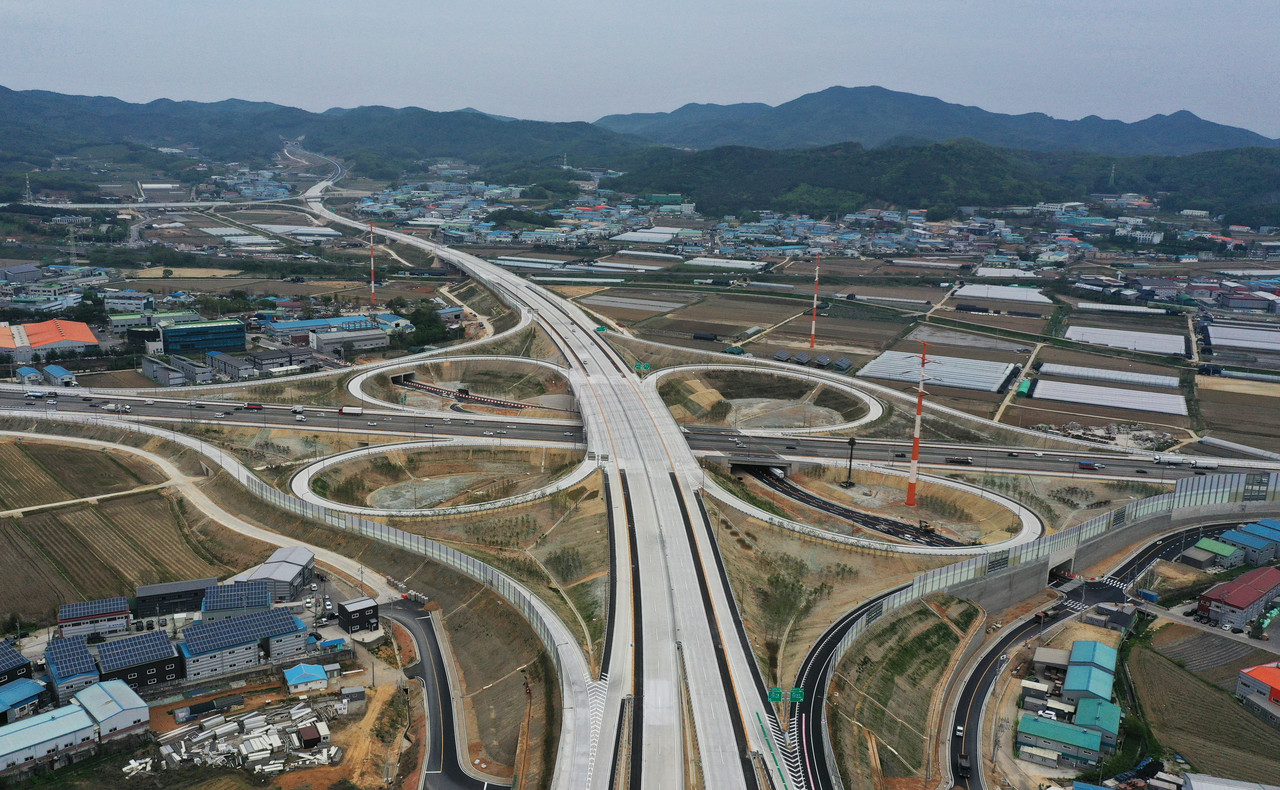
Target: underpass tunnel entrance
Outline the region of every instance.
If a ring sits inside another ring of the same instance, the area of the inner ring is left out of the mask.
[[[1064,583],[1069,581],[1073,578],[1074,570],[1074,557],[1070,557],[1056,564],[1050,564],[1047,583],[1051,585]]]
[[[392,374],[390,378],[391,384],[394,386],[402,386],[416,381],[416,371],[409,371],[402,373]]]

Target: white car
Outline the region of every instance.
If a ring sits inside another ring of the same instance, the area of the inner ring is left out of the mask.
[[[155,401],[151,399],[148,399],[144,401],[144,405],[150,406],[155,405]]]
[[[485,436],[492,436],[494,435],[492,431],[484,431],[483,434]]]
[[[370,427],[377,427],[379,423],[372,421],[371,421],[366,424]]]

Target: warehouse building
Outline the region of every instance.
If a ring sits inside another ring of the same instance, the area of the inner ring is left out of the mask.
[[[1020,748],[1019,757],[1053,767],[1066,767],[1083,768],[1098,764],[1103,756],[1102,735],[1098,732],[1074,725],[1025,713],[1020,719],[1017,732],[1016,742]],[[1028,754],[1026,746],[1043,751]]]
[[[1272,600],[1280,595],[1280,570],[1270,567],[1250,570],[1236,579],[1216,585],[1201,595],[1197,609],[1200,615],[1206,617],[1214,624],[1244,628],[1248,622],[1264,612]]]
[[[160,359],[148,356],[143,358],[141,362],[141,371],[142,375],[163,387],[171,387],[182,386],[188,383],[184,374],[177,368]]]
[[[313,352],[309,349],[281,349],[277,350],[266,350],[250,353],[245,360],[257,371],[262,372],[275,370],[281,368],[295,367],[303,368],[318,365]]]
[[[336,607],[340,627],[348,633],[375,631],[379,629],[379,619],[378,605],[372,598],[366,597],[359,598],[338,603]]]
[[[138,618],[163,616],[181,613],[201,611],[206,589],[217,584],[217,579],[213,577],[208,578],[143,585],[136,587],[135,607]]]
[[[942,386],[990,392],[997,392],[1003,389],[1019,369],[1015,364],[944,356],[929,355],[925,382],[931,386]],[[906,352],[886,351],[866,365],[857,373],[858,377],[876,378],[902,382],[917,383],[920,377],[920,356]]]
[[[149,729],[149,706],[126,684],[117,680],[108,680],[88,687],[75,695],[74,702],[88,712],[95,723],[98,741],[104,743],[143,733]]]
[[[79,352],[98,347],[98,340],[86,323],[55,319],[48,321],[24,324],[10,324],[0,321],[0,353],[7,353],[14,362],[30,362],[36,353],[44,355],[53,350],[64,352]]]
[[[313,553],[301,547],[280,548],[263,564],[232,577],[232,582],[249,581],[266,581],[272,599],[278,601],[287,601],[296,599],[306,584],[310,583],[314,575],[315,559]]]
[[[1280,557],[1280,529],[1267,526],[1260,522],[1242,525],[1237,528],[1240,532],[1259,538],[1273,545],[1274,547],[1275,556]]]
[[[212,383],[214,378],[212,368],[202,363],[173,353],[169,359],[169,364],[180,371],[189,383],[198,384],[205,384]]]
[[[20,776],[39,766],[57,768],[71,764],[98,749],[96,724],[87,711],[79,706],[68,705],[0,727],[0,776]]]
[[[211,351],[206,354],[206,363],[217,374],[233,380],[239,380],[253,377],[257,374],[253,365],[246,360],[235,357],[220,351]]]
[[[50,696],[44,683],[28,678],[22,678],[0,688],[0,724],[9,724],[33,714],[41,707],[49,702]]]
[[[211,585],[205,589],[201,606],[203,622],[213,622],[265,611],[271,607],[272,595],[267,581],[259,581],[235,582],[224,585]]]
[[[148,687],[175,682],[185,677],[184,667],[176,649],[166,633],[162,630],[148,632],[105,643],[99,649],[97,658],[102,680],[122,680],[133,690],[142,690]]]
[[[17,368],[14,372],[16,383],[25,386],[35,386],[43,383],[43,375],[40,370],[33,367],[25,366]]]
[[[1112,702],[1092,698],[1083,700],[1077,707],[1073,721],[1076,726],[1095,731],[1101,735],[1103,752],[1112,752],[1116,749],[1119,740],[1123,715],[1121,708]]]
[[[386,332],[377,328],[371,329],[318,331],[309,333],[308,345],[319,354],[338,355],[345,354],[349,348],[352,353],[387,348],[391,342]]]
[[[1114,387],[1109,387],[1039,379],[1035,383],[1031,398],[1120,409],[1143,411],[1186,416],[1188,412],[1185,398],[1180,394],[1155,392]]]
[[[0,687],[22,678],[29,678],[32,674],[30,661],[19,652],[12,641],[7,639],[0,642]]]
[[[1078,707],[1083,700],[1093,698],[1110,702],[1114,678],[1114,674],[1092,665],[1082,664],[1074,664],[1068,667],[1062,690],[1062,700]]]
[[[56,387],[72,387],[77,386],[76,377],[74,373],[63,367],[58,365],[46,365],[42,371],[42,377],[48,383]]]
[[[155,310],[155,299],[154,294],[132,290],[114,291],[109,290],[103,293],[104,306],[108,313],[143,313]]]
[[[217,621],[196,623],[183,630],[184,641],[177,646],[185,662],[187,679],[195,680],[254,668],[266,662],[275,663],[305,654],[307,643],[307,631],[301,620],[284,609],[270,609],[265,611]]]
[[[130,329],[157,327],[164,325],[171,325],[198,322],[202,320],[201,316],[193,310],[177,310],[171,311],[122,313],[109,316],[109,327],[112,334],[121,334]]]
[[[1085,343],[1157,354],[1184,356],[1188,354],[1188,338],[1182,335],[1158,333],[1140,332],[1092,327],[1072,326],[1066,330],[1065,335],[1067,339]]]
[[[1192,773],[1184,773],[1183,777],[1184,781],[1184,790],[1280,790],[1280,785],[1267,784],[1215,777],[1204,774]]]
[[[1280,661],[1241,669],[1238,674],[1236,696],[1246,706],[1273,726],[1280,727]]]
[[[1232,568],[1243,564],[1245,555],[1243,549],[1222,542],[1211,538],[1202,538],[1195,544],[1195,548],[1213,555],[1213,565],[1225,568]]]
[[[1118,657],[1117,651],[1108,645],[1092,640],[1080,640],[1074,642],[1071,649],[1069,661],[1070,665],[1081,665],[1094,667],[1114,675],[1116,668]]]
[[[164,354],[192,354],[198,356],[210,351],[238,352],[245,350],[246,336],[245,325],[237,320],[231,319],[200,321],[161,327]]]
[[[1227,530],[1217,537],[1219,541],[1228,545],[1236,547],[1244,551],[1244,564],[1256,566],[1263,565],[1275,558],[1275,544],[1271,542],[1239,530]]]
[[[92,655],[88,649],[85,637],[81,635],[71,637],[51,640],[46,649],[45,658],[49,676],[53,684],[50,689],[55,699],[62,703],[67,701],[73,693],[99,681],[99,674],[97,666]]]
[[[127,599],[121,596],[105,599],[60,605],[58,615],[58,631],[60,636],[65,637],[95,633],[106,634],[129,630],[131,614]]]

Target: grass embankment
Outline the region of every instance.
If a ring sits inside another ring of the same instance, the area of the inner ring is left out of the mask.
[[[945,596],[937,596],[890,613],[861,637],[839,662],[832,681],[832,711],[829,719],[838,762],[846,787],[874,787],[878,778],[924,777],[936,721],[932,721],[934,696],[941,692],[942,678],[966,632],[978,615],[976,606]]]

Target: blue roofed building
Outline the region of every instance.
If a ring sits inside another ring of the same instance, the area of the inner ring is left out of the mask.
[[[76,705],[68,705],[47,712],[31,716],[0,728],[0,776],[24,775],[37,766],[46,765],[54,768],[69,764],[97,749],[96,723],[86,710]]]
[[[1237,531],[1263,539],[1277,546],[1276,553],[1280,557],[1280,528],[1274,528],[1266,526],[1260,523],[1253,523],[1239,526]]]
[[[1068,667],[1062,689],[1063,701],[1078,707],[1082,700],[1093,698],[1110,701],[1114,679],[1113,674],[1096,666],[1084,664],[1073,664]]]
[[[1224,532],[1218,536],[1218,540],[1228,545],[1238,547],[1244,551],[1246,564],[1257,566],[1266,564],[1275,558],[1276,544],[1239,530],[1232,529]]]
[[[20,366],[14,372],[15,378],[17,383],[24,386],[35,386],[43,383],[43,375],[38,369],[28,366]]]
[[[64,704],[73,693],[99,681],[99,672],[96,662],[88,649],[85,636],[77,635],[51,640],[46,648],[45,657],[49,675],[53,683],[51,690],[55,699]]]
[[[57,387],[71,387],[76,385],[76,378],[75,374],[63,367],[58,365],[48,365],[43,368],[42,374],[45,381]]]
[[[22,678],[0,688],[0,723],[8,724],[32,714],[48,700],[47,688],[45,684],[30,678]]]
[[[1091,640],[1081,640],[1073,643],[1070,654],[1069,665],[1090,665],[1114,674],[1117,666],[1118,655],[1115,649],[1103,643]]]
[[[184,641],[177,646],[185,662],[187,678],[193,680],[252,669],[264,663],[276,663],[304,654],[307,646],[307,631],[302,621],[284,609],[277,608],[212,622],[200,622],[183,629]]]
[[[328,679],[323,667],[319,665],[302,663],[284,670],[283,675],[290,694],[304,693],[308,691],[327,689]]]

